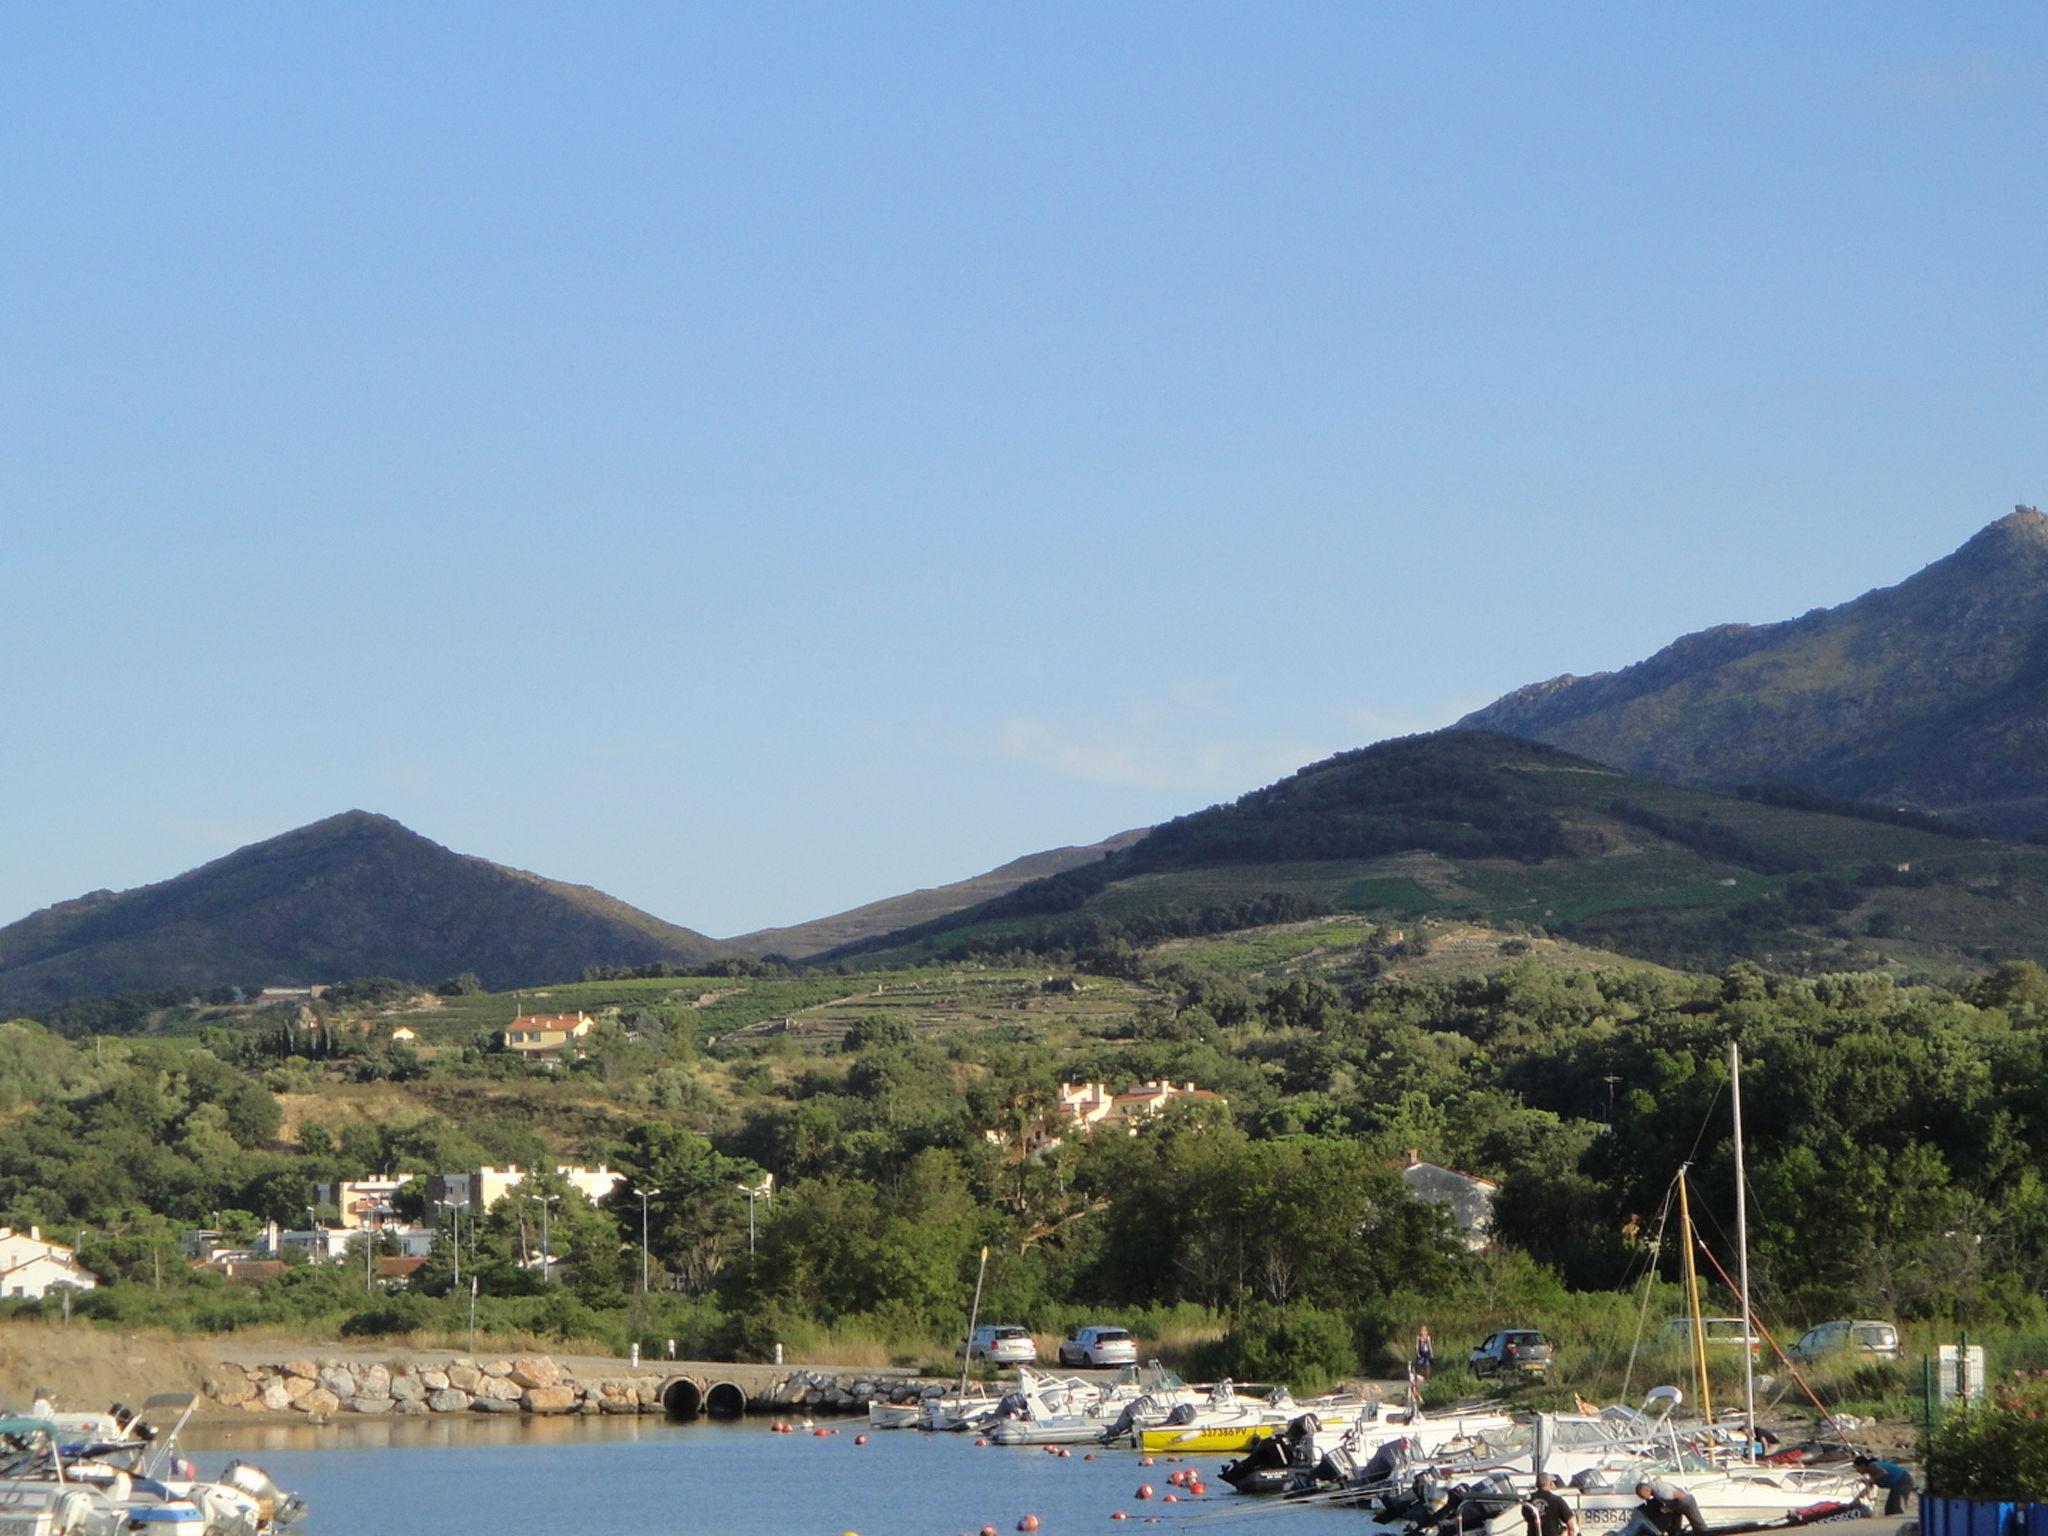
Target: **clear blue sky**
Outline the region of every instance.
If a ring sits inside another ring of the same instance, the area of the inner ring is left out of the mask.
[[[455,848],[586,883],[718,936],[804,918],[1227,799],[1327,752],[1441,723],[1524,681],[1622,665],[1703,624],[1781,618],[1906,576],[2021,500],[2048,499],[2041,101],[2048,23],[2038,6],[1102,5],[13,6],[0,24],[0,574],[8,692],[0,750],[0,922],[93,887],[141,884],[341,808],[379,809]]]

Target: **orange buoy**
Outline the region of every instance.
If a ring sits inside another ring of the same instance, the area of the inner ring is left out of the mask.
[[[1120,1510],[1115,1510],[1110,1516],[1111,1521],[1123,1521],[1129,1518],[1127,1512]]]
[[[1207,1491],[1206,1484],[1197,1480],[1187,1485],[1190,1493],[1198,1497],[1205,1496]]]
[[[992,1525],[985,1525],[980,1532],[980,1536],[999,1536],[996,1528]]]
[[[1135,1490],[1135,1496],[1141,1500],[1149,1500],[1154,1496],[1154,1490],[1150,1484],[1142,1484]]]
[[[866,1445],[868,1442],[868,1437],[865,1433],[856,1435],[854,1442],[857,1446]]]
[[[1088,1453],[1084,1453],[1083,1457],[1084,1461],[1092,1461],[1096,1459],[1095,1453],[1090,1452]]]
[[[1178,1502],[1178,1495],[1170,1492],[1163,1496],[1162,1502]]]
[[[1072,1454],[1070,1449],[1065,1447],[1060,1447],[1057,1454],[1062,1458],[1070,1458]]]
[[[1039,1529],[1040,1521],[1036,1515],[1028,1514],[1017,1521],[1017,1530],[1025,1532],[1034,1532]]]
[[[1059,1447],[1048,1444],[1045,1448],[1047,1453],[1051,1455],[1057,1455],[1059,1451]]]
[[[1154,1457],[1147,1455],[1141,1459],[1141,1466],[1150,1466],[1154,1465]]]
[[[986,1447],[990,1442],[984,1437],[978,1437],[973,1443],[978,1447]]]

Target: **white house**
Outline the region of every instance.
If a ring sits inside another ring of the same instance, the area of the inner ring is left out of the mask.
[[[96,1288],[98,1278],[78,1264],[71,1248],[41,1240],[39,1227],[31,1227],[25,1235],[10,1227],[0,1227],[0,1298],[11,1299],[20,1298],[41,1299],[53,1288],[66,1286],[84,1291]]]
[[[1477,1253],[1491,1245],[1494,1202],[1500,1190],[1495,1182],[1421,1159],[1419,1149],[1411,1148],[1399,1174],[1416,1199],[1446,1207],[1468,1249]]]
[[[1224,1097],[1214,1091],[1201,1089],[1193,1082],[1148,1081],[1135,1088],[1114,1094],[1101,1082],[1059,1085],[1059,1109],[1063,1116],[1087,1126],[1119,1123],[1134,1132],[1139,1124],[1157,1114],[1176,1101],[1225,1103]]]

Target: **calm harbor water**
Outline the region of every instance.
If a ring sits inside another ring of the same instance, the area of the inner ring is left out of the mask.
[[[308,1499],[305,1536],[454,1536],[515,1531],[535,1536],[832,1536],[953,1536],[991,1525],[1007,1536],[1027,1513],[1039,1516],[1042,1536],[1190,1530],[1221,1536],[1326,1536],[1360,1529],[1357,1512],[1276,1506],[1236,1496],[1212,1478],[1207,1499],[1172,1505],[1132,1497],[1140,1481],[1164,1495],[1176,1463],[1144,1467],[1130,1450],[1058,1458],[1040,1450],[974,1446],[970,1436],[883,1432],[856,1446],[857,1422],[843,1421],[838,1436],[774,1435],[763,1420],[735,1426],[573,1418],[529,1420],[381,1420],[325,1426],[217,1426],[188,1437],[188,1447],[207,1475],[235,1456],[253,1462]],[[1130,1512],[1129,1522],[1110,1521],[1117,1508]],[[1200,1462],[1211,1473],[1225,1457]]]

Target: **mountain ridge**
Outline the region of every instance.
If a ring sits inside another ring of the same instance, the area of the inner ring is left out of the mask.
[[[1490,730],[1544,742],[1639,774],[1720,788],[1777,781],[1842,799],[1904,804],[1977,822],[2015,837],[2048,826],[2048,515],[2023,505],[1902,582],[1774,624],[1716,626],[1680,637],[1642,661],[1616,671],[1580,676],[1565,674],[1517,689],[1457,722],[1456,728]]]
[[[999,896],[1028,882],[1079,867],[1130,846],[1148,834],[1149,827],[1126,830],[1092,844],[1068,845],[1018,857],[979,875],[878,900],[807,922],[758,930],[722,941],[736,952],[754,958],[773,954],[802,959],[939,917]]]

